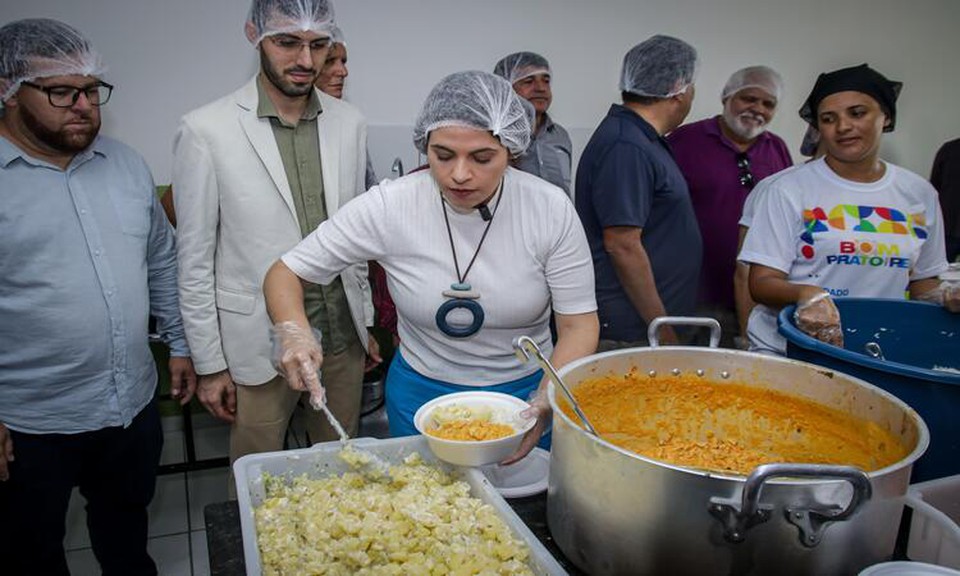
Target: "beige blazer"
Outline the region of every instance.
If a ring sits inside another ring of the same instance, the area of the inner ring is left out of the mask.
[[[258,93],[255,78],[238,91],[184,115],[174,141],[173,186],[178,225],[177,232],[180,304],[186,333],[197,374],[211,374],[228,368],[235,383],[246,385],[263,384],[277,375],[271,363],[270,325],[261,286],[267,269],[283,254],[302,239],[290,189],[269,120],[257,118]],[[366,162],[366,122],[355,107],[317,91],[323,108],[318,118],[320,154],[327,215],[331,216],[344,204],[363,191]],[[354,325],[364,347],[367,343],[366,327],[373,325],[373,308],[365,263],[348,268],[341,275]]]

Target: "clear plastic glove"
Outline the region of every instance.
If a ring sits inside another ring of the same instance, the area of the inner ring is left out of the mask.
[[[504,465],[512,464],[522,459],[530,453],[546,432],[552,422],[552,410],[545,389],[537,388],[530,396],[527,401],[531,406],[520,413],[520,417],[526,420],[536,419],[536,424],[524,436],[520,446],[515,453],[499,464]]]
[[[325,405],[325,392],[321,384],[319,370],[324,358],[321,345],[321,333],[315,329],[307,329],[293,322],[280,322],[271,328],[271,341],[273,346],[272,357],[273,365],[285,378],[292,389],[310,392],[310,403],[316,410]]]
[[[960,312],[960,281],[946,280],[942,280],[936,288],[918,296],[918,300],[939,304],[951,312],[956,313]]]
[[[821,292],[811,298],[797,303],[794,318],[797,327],[805,333],[823,342],[843,348],[843,336],[839,312],[828,292]]]

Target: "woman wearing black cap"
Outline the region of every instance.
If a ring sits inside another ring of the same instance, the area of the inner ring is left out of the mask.
[[[760,304],[753,311],[747,328],[752,351],[785,354],[785,340],[777,332],[776,314],[784,305],[798,304],[798,326],[822,340],[842,346],[839,315],[829,296],[902,298],[907,290],[911,296],[957,305],[960,289],[940,285],[938,275],[947,269],[941,217],[935,190],[922,177],[879,158],[882,133],[892,131],[896,121],[896,100],[901,87],[865,64],[820,75],[799,115],[820,132],[826,156],[770,177],[759,184],[756,213],[738,259],[751,264],[750,287],[753,298]]]

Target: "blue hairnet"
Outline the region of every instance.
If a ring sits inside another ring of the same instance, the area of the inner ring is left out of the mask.
[[[460,126],[490,131],[514,157],[521,155],[531,142],[531,124],[522,100],[514,91],[511,84],[507,80],[486,72],[476,71],[467,71],[452,74],[444,78],[435,86],[427,97],[415,124],[413,138],[414,144],[420,152],[426,154],[428,137],[431,131],[448,126]]]

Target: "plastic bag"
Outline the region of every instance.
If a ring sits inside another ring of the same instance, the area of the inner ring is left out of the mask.
[[[951,312],[956,313],[960,312],[960,281],[948,280],[942,280],[936,288],[918,296],[917,300],[935,303],[942,306]]]

